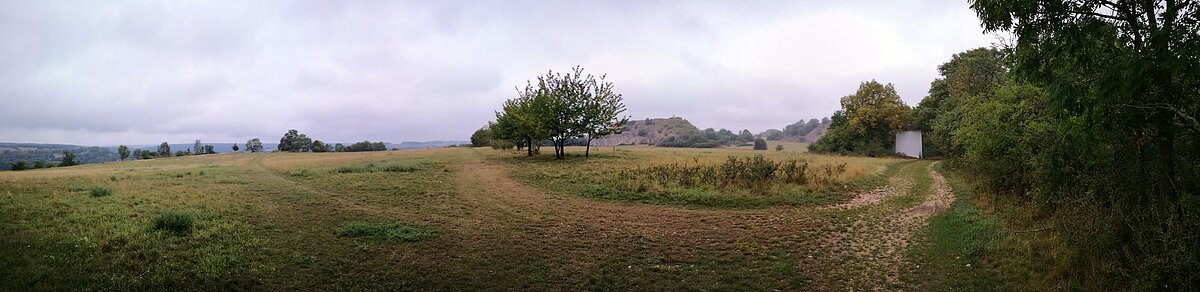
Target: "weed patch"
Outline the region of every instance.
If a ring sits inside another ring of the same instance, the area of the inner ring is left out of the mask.
[[[97,186],[92,188],[91,187],[90,194],[92,197],[101,197],[108,196],[112,195],[113,191],[113,190],[107,187]]]
[[[153,230],[158,231],[163,230],[171,232],[177,235],[186,235],[192,231],[195,219],[195,215],[191,212],[179,211],[173,211],[158,215],[154,221]]]
[[[374,222],[357,221],[343,223],[336,231],[337,235],[341,237],[362,237],[401,241],[419,241],[433,238],[436,234],[434,230],[431,226],[404,223],[390,222]]]

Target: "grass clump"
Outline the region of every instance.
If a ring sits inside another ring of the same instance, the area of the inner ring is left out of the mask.
[[[109,196],[113,193],[112,189],[108,188],[109,187],[95,186],[97,187],[92,187],[90,191],[90,195],[93,197],[100,197]]]
[[[337,173],[363,173],[386,172],[412,172],[422,169],[418,166],[410,163],[392,163],[380,165],[376,165],[375,163],[369,163],[365,165],[341,166],[334,171]]]
[[[355,221],[343,223],[336,231],[337,235],[341,237],[360,237],[373,238],[402,241],[418,241],[433,238],[436,234],[431,226],[393,222],[375,222]]]
[[[175,211],[159,214],[154,221],[153,230],[158,231],[163,230],[171,232],[177,235],[185,235],[191,232],[195,220],[195,216],[192,212]]]

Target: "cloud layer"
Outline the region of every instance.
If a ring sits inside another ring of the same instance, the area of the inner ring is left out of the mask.
[[[828,115],[838,108],[838,98],[851,92],[865,79],[894,83],[905,101],[913,105],[925,94],[938,66],[956,52],[990,44],[994,37],[984,34],[964,1],[915,1],[899,4],[870,1],[783,1],[779,2],[623,1],[596,3],[577,1],[483,1],[466,3],[437,1],[132,1],[113,4],[90,1],[4,1],[0,3],[0,106],[0,141],[67,143],[98,145],[204,141],[244,141],[255,136],[275,140],[291,127],[323,141],[381,140],[386,141],[461,140],[491,119],[502,101],[515,96],[514,87],[548,70],[564,71],[577,64],[614,82],[633,118],[684,116],[700,127],[761,130]]]

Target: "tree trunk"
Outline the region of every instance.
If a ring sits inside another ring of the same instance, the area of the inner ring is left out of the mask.
[[[528,152],[527,156],[532,157],[533,155],[533,150],[532,139],[530,138],[529,137],[526,141],[526,148]]]
[[[592,137],[589,135],[586,146],[585,151],[585,158],[588,157],[590,157],[590,144],[592,140]]]

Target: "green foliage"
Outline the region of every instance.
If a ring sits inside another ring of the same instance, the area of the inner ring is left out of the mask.
[[[213,145],[205,145],[203,146],[204,154],[216,154],[215,150]]]
[[[709,128],[702,131],[698,131],[690,129],[685,129],[682,133],[675,136],[669,136],[665,139],[656,145],[660,147],[702,148],[716,148],[731,145],[737,145],[742,143],[738,135],[726,129],[716,130]]]
[[[492,145],[492,136],[490,128],[490,124],[489,127],[485,127],[477,130],[471,135],[470,140],[473,147],[486,147]]]
[[[92,187],[90,191],[90,195],[93,197],[99,197],[108,196],[112,195],[113,192],[111,188],[99,186],[95,186],[97,187]]]
[[[263,151],[263,146],[260,139],[258,138],[252,138],[245,143],[245,149],[253,153],[254,152],[259,152]]]
[[[354,221],[344,223],[336,229],[336,234],[341,237],[361,237],[390,240],[399,241],[420,241],[434,238],[437,232],[431,227],[426,225],[392,222],[376,222]]]
[[[195,219],[195,213],[184,211],[172,211],[160,214],[154,219],[152,229],[156,231],[167,231],[179,235],[184,235],[188,234],[192,231]]]
[[[15,171],[26,170],[30,168],[30,166],[24,161],[18,161],[14,163],[13,163],[10,169],[11,170]]]
[[[754,141],[754,135],[747,129],[743,129],[738,135],[738,139],[739,141],[748,143]]]
[[[635,181],[651,181],[657,183],[659,187],[683,186],[681,187],[709,186],[725,189],[732,188],[743,189],[748,188],[759,189],[772,187],[775,183],[784,184],[804,185],[814,181],[826,181],[845,174],[845,164],[840,164],[824,171],[814,169],[810,171],[808,162],[803,160],[789,159],[778,162],[765,158],[761,154],[750,157],[729,156],[721,165],[697,165],[693,166],[676,164],[660,165],[623,171],[620,176]]]
[[[780,151],[784,150],[784,146],[781,144],[777,144],[775,148],[776,151]]]
[[[170,157],[171,155],[171,150],[170,146],[167,142],[163,142],[158,146],[157,151],[157,157]]]
[[[352,144],[348,147],[343,147],[342,151],[338,152],[354,152],[377,151],[386,151],[387,149],[386,144],[382,142],[372,142],[368,140],[363,140],[365,141],[357,142]]]
[[[310,150],[313,152],[321,153],[326,152],[331,152],[330,145],[329,145],[319,140],[314,140],[311,145]]]
[[[549,139],[555,147],[556,158],[562,159],[565,155],[564,148],[570,140],[584,138],[589,147],[585,155],[590,154],[590,143],[592,139],[599,138],[607,135],[620,133],[628,122],[628,118],[619,117],[625,110],[621,95],[613,92],[613,83],[605,81],[605,76],[584,75],[582,67],[576,67],[568,74],[549,72],[543,76],[537,76],[536,87],[531,80],[517,98],[506,101],[500,111],[496,113],[496,122],[488,126],[494,138],[516,141],[519,149],[522,145],[530,146],[528,155],[532,156],[536,147],[542,141]]]
[[[758,135],[762,138],[767,140],[774,141],[782,140],[785,136],[784,132],[777,129],[769,129]]]
[[[129,148],[125,145],[119,145],[117,150],[119,157],[120,160],[123,161],[129,157],[130,153]]]
[[[305,135],[300,133],[295,129],[291,129],[282,137],[277,148],[278,151],[297,152],[306,152],[311,151],[313,142],[312,139]]]
[[[62,159],[58,166],[62,167],[78,165],[79,163],[76,159],[76,157],[74,153],[69,151],[65,151],[64,150]]]
[[[892,84],[881,84],[873,80],[861,84],[855,94],[841,98],[842,110],[834,113],[828,132],[824,136],[809,147],[809,151],[821,153],[847,153],[872,156],[885,156],[894,154],[895,132],[905,127],[911,110],[901,101]]]
[[[768,146],[767,147],[767,142],[763,139],[755,139],[753,149],[756,150],[767,150]]]

